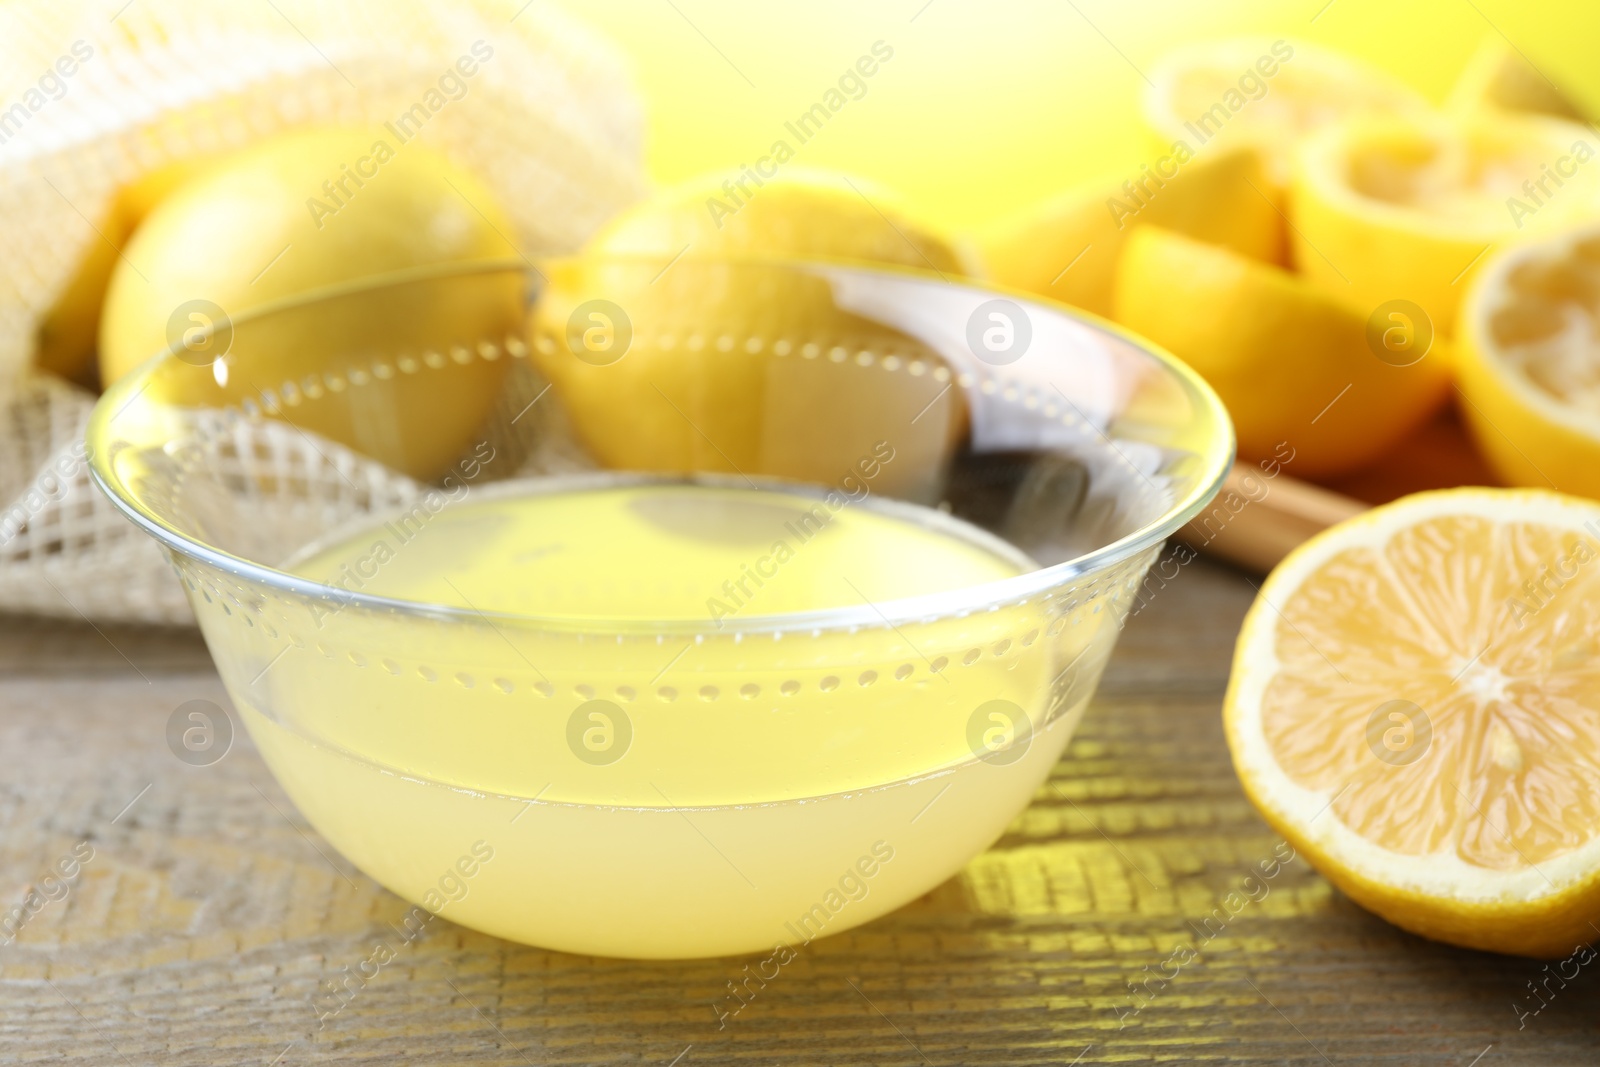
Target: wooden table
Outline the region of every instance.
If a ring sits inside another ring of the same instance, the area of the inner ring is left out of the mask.
[[[1156,971],[1177,944],[1195,945],[1200,922],[1278,842],[1241,795],[1223,741],[1218,714],[1235,632],[1253,591],[1236,573],[1196,561],[1131,621],[1093,707],[1052,778],[997,845],[948,883],[883,920],[812,944],[724,1030],[710,1008],[746,960],[639,963],[571,956],[499,941],[439,920],[320,1031],[310,998],[345,965],[355,965],[406,905],[349,867],[305,825],[243,736],[220,764],[200,769],[176,761],[163,739],[169,713],[184,700],[227,701],[198,636],[188,633],[0,619],[0,900],[8,910],[48,866],[87,838],[95,852],[66,898],[44,905],[0,955],[0,1063],[295,1064],[328,1062],[522,1064],[987,1064],[1194,1063],[1593,1064],[1600,1061],[1600,974],[1587,968],[1519,1030],[1517,1011],[1541,965],[1437,946],[1400,932],[1352,905],[1298,859],[1217,935],[1134,1015],[1128,984]]]

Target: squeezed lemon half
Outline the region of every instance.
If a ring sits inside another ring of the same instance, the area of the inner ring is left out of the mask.
[[[1250,146],[1264,155],[1271,180],[1281,186],[1289,180],[1295,146],[1309,133],[1358,114],[1425,114],[1429,107],[1417,93],[1386,73],[1358,59],[1298,41],[1247,38],[1198,44],[1169,52],[1153,69],[1143,103],[1144,119],[1162,145],[1182,140],[1190,145]]]
[[[1490,261],[1465,303],[1459,373],[1466,417],[1478,443],[1498,474],[1512,483],[1600,497],[1600,226],[1591,225],[1543,241],[1517,246]]]
[[[1584,127],[1552,118],[1486,113],[1455,120],[1373,119],[1336,126],[1306,142],[1300,153],[1292,195],[1294,262],[1304,275],[1367,312],[1391,300],[1406,299],[1422,307],[1442,334],[1453,333],[1459,303],[1474,273],[1493,249],[1524,235],[1561,227],[1594,211],[1600,180],[1596,138]]]

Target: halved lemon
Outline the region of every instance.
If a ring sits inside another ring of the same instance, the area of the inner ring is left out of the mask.
[[[1479,445],[1498,474],[1511,484],[1544,487],[1600,498],[1600,225],[1590,225],[1541,241],[1509,248],[1488,263],[1464,302],[1459,367],[1464,413]]]
[[[1254,259],[1278,262],[1285,257],[1284,221],[1258,152],[1245,148],[1194,155],[1166,153],[1126,179],[1111,179],[1067,192],[1001,222],[979,239],[982,257],[989,276],[999,283],[1038,293],[1108,317],[1111,313],[1114,270],[1129,234],[1151,223],[1227,247]]]
[[[1181,142],[1193,150],[1212,147],[1251,146],[1266,156],[1270,180],[1281,186],[1290,178],[1294,147],[1307,133],[1356,114],[1427,113],[1427,101],[1397,79],[1359,59],[1297,41],[1246,38],[1197,44],[1171,51],[1152,68],[1143,103],[1143,116],[1163,148]]]
[[[1489,34],[1484,40],[1453,88],[1446,104],[1448,109],[1465,112],[1486,107],[1543,114],[1579,122],[1587,121],[1582,108],[1524,56],[1512,48],[1498,34]]]
[[[1411,335],[1411,352],[1372,343],[1365,318],[1290,271],[1156,227],[1145,227],[1132,235],[1117,270],[1113,318],[1189,362],[1218,392],[1234,421],[1241,458],[1254,460],[1291,455],[1294,474],[1305,477],[1327,476],[1357,469],[1374,460],[1420,424],[1438,407],[1448,387],[1448,362],[1437,339]]]
[[[1270,824],[1350,898],[1406,930],[1461,946],[1542,958],[1560,957],[1600,936],[1600,672],[1600,505],[1550,492],[1458,488],[1408,496],[1327,530],[1291,553],[1266,581],[1240,635],[1224,711],[1228,742],[1245,791]]]
[[[1488,112],[1452,120],[1411,121],[1391,118],[1355,121],[1330,129],[1306,142],[1300,153],[1291,197],[1294,263],[1305,275],[1368,312],[1394,299],[1411,301],[1425,309],[1437,331],[1451,334],[1466,285],[1489,251],[1522,235],[1557,228],[1595,212],[1600,186],[1599,142],[1587,128],[1552,118]]]

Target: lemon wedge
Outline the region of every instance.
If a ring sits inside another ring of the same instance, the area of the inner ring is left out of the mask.
[[[1140,227],[1153,224],[1226,246],[1250,258],[1279,262],[1285,253],[1283,217],[1258,153],[1247,148],[1190,156],[1184,153],[1162,155],[1136,173],[1065,193],[997,224],[979,240],[982,258],[990,278],[1002,284],[1041,294],[1107,317],[1112,313],[1114,270],[1128,237]]]
[[[1131,236],[1117,272],[1114,318],[1129,328],[1166,347],[1197,370],[1217,391],[1233,418],[1241,457],[1255,461],[1292,452],[1294,473],[1305,478],[1333,475],[1363,467],[1402,439],[1436,410],[1448,385],[1448,365],[1435,338],[1411,336],[1412,351],[1392,350],[1373,343],[1366,320],[1318,287],[1281,268],[1156,227],[1145,227]]]

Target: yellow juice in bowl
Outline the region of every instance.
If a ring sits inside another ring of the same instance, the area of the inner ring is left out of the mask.
[[[1001,540],[939,512],[910,504],[741,483],[668,483],[611,477],[484,486],[335,536],[298,554],[284,569],[347,591],[464,609],[429,628],[364,602],[318,601],[286,636],[211,644],[256,744],[301,810],[346,857],[398,894],[444,917],[509,938],[558,949],[630,957],[687,957],[767,950],[855,926],[926,892],[994,839],[1048,773],[1074,727],[1114,639],[1116,613],[1088,595],[1074,612],[1029,600],[892,620],[878,605],[1008,578],[1036,565]],[[866,608],[867,621],[840,626],[823,612]]]

